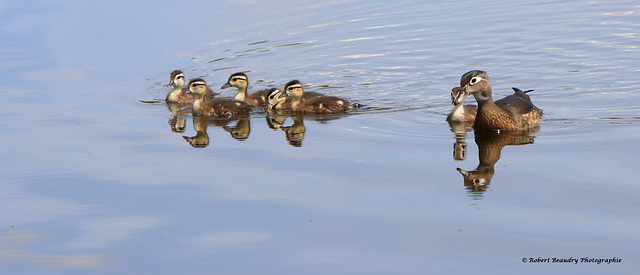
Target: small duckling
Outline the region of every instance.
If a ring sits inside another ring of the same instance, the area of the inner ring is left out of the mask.
[[[173,87],[172,91],[168,94],[166,98],[166,102],[171,103],[192,103],[195,97],[194,94],[188,92],[188,87],[185,87],[185,80],[184,73],[180,70],[173,70],[170,75],[170,81],[166,88]],[[209,99],[213,99],[217,93],[214,93],[211,89],[207,88],[207,96]]]
[[[492,99],[492,90],[488,75],[485,71],[474,70],[466,73],[461,77],[460,83],[461,91],[453,101],[454,105],[462,103],[465,97],[472,94],[478,103],[478,108],[476,118],[474,122],[474,130],[526,130],[539,124],[543,112],[532,103],[529,96],[524,92],[515,88],[516,94],[510,97],[502,106],[498,106]]]
[[[294,112],[319,113],[341,113],[345,112],[353,107],[348,101],[337,97],[323,95],[310,98],[305,98],[302,84],[297,80],[292,80],[285,85],[284,92],[281,96],[291,97],[291,110]]]
[[[267,96],[267,112],[271,112],[278,111],[278,112],[289,111],[291,110],[291,104],[292,98],[282,94],[284,93],[281,90],[276,88],[273,88],[268,91]],[[314,92],[305,92],[302,97],[302,101],[309,101],[316,98],[326,96],[322,94]]]
[[[208,89],[205,80],[199,78],[191,80],[188,85],[188,90],[195,94],[192,110],[194,115],[202,115],[217,118],[226,118],[241,115],[248,115],[252,108],[250,104],[240,101],[236,101],[232,99],[206,99],[205,96]]]
[[[477,106],[473,105],[463,105],[461,101],[458,105],[454,103],[454,107],[450,114],[448,115],[446,120],[450,122],[474,122],[477,111]],[[460,87],[454,87],[451,91],[451,95],[452,103],[457,96],[458,96],[461,91]]]
[[[195,96],[190,93],[183,93],[183,90],[185,90],[188,88],[184,87],[185,81],[183,72],[179,70],[173,70],[170,75],[170,81],[166,88],[173,88],[171,92],[166,96],[166,102],[183,103],[188,103],[193,102]]]
[[[234,98],[235,100],[239,101],[243,101],[253,105],[262,106],[266,105],[268,89],[261,90],[257,91],[252,94],[247,94],[248,82],[248,77],[244,72],[239,72],[231,75],[228,80],[220,89],[225,89],[231,87],[237,87],[238,91]]]

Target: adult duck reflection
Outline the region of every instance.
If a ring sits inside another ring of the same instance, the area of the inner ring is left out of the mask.
[[[475,141],[478,147],[478,153],[479,163],[475,170],[469,171],[457,167],[458,172],[463,176],[465,189],[475,197],[481,197],[483,192],[488,188],[495,173],[494,167],[500,158],[502,148],[508,145],[519,145],[532,144],[534,141],[534,137],[522,132],[507,132],[475,131]],[[527,133],[535,132],[537,129],[536,127]]]

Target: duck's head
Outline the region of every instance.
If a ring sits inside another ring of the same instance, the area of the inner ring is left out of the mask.
[[[233,74],[229,77],[227,82],[221,87],[221,89],[225,89],[231,87],[235,87],[239,89],[243,89],[247,87],[248,85],[248,78],[246,74],[242,72],[238,72]]]
[[[454,105],[461,103],[469,95],[473,95],[478,102],[484,102],[491,99],[491,95],[492,91],[491,86],[488,75],[485,71],[475,70],[466,73],[461,77],[460,84],[461,91],[456,98],[452,101]]]
[[[201,78],[197,78],[189,81],[188,85],[188,89],[184,92],[186,93],[188,91],[193,93],[197,96],[204,96],[207,90],[207,86],[205,81]]]
[[[454,106],[460,104],[464,101],[464,97],[461,102],[455,102],[456,99],[461,92],[461,88],[459,87],[453,87],[451,91],[451,97],[452,103]]]
[[[291,96],[295,98],[300,98],[304,92],[302,84],[297,80],[293,80],[289,82],[284,86],[284,92],[285,96]]]
[[[178,70],[174,70],[170,75],[170,81],[166,88],[169,88],[174,86],[176,87],[180,87],[184,86],[185,82],[184,75],[182,71]]]
[[[270,89],[267,95],[267,110],[268,112],[272,112],[275,107],[279,104],[280,104],[286,100],[286,94],[284,94],[281,90],[276,88],[271,88],[273,89]]]

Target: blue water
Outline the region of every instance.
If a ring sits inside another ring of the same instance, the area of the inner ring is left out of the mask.
[[[0,3],[0,71],[3,80],[0,95],[0,274],[437,274],[442,273],[531,274],[634,274],[639,267],[640,189],[635,178],[640,148],[640,80],[638,76],[640,7],[635,1],[457,1],[400,1],[386,3],[356,0],[316,3],[304,1],[134,2],[114,1],[99,3],[77,1]],[[182,69],[188,78],[203,77],[213,89],[230,98],[235,91],[218,89],[232,72],[248,72],[252,91],[298,79],[310,90],[342,97],[365,106],[342,116],[270,117],[259,111],[244,121],[197,121],[190,115],[175,116],[163,101],[171,70]],[[457,136],[444,120],[451,107],[448,91],[459,84],[460,75],[475,68],[488,71],[496,99],[512,93],[510,88],[534,89],[530,98],[545,112],[538,131],[524,137],[484,137],[470,132]],[[617,263],[529,263],[529,258],[619,258]],[[472,170],[485,167],[484,186],[468,186],[457,169]],[[184,121],[185,131],[173,131],[168,121],[176,118]],[[455,157],[454,144],[466,145],[465,158]],[[194,148],[183,137],[197,137],[205,148]]]

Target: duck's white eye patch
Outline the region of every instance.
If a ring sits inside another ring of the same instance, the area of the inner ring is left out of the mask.
[[[469,84],[472,85],[473,85],[481,81],[482,79],[481,77],[477,76],[478,77],[474,77],[471,79]]]

